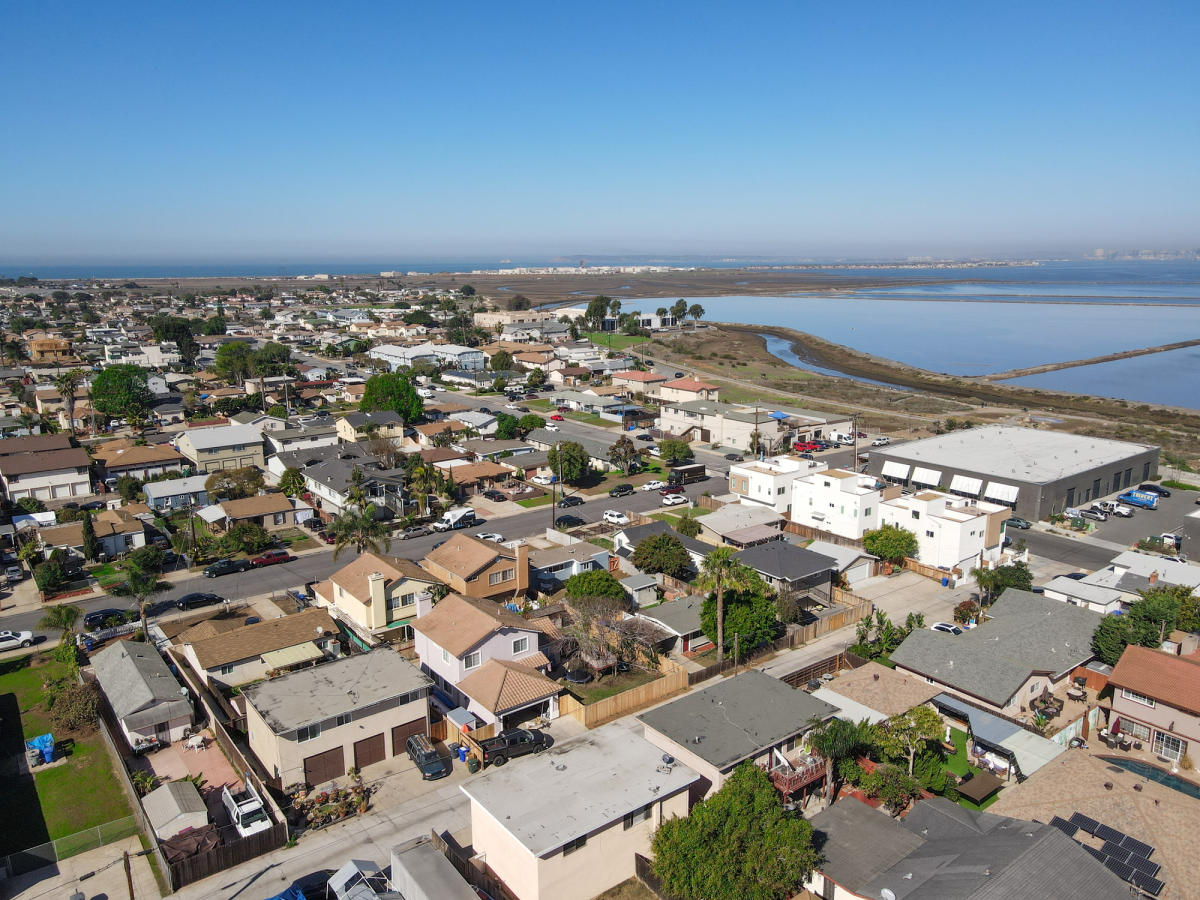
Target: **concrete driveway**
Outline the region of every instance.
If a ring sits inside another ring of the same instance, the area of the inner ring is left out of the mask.
[[[959,603],[969,599],[972,592],[978,592],[973,580],[965,579],[955,588],[944,587],[938,582],[909,571],[904,571],[891,576],[877,576],[855,585],[855,593],[873,601],[877,609],[882,610],[897,624],[902,624],[909,612],[923,613],[927,625],[940,621],[952,621],[953,607]]]

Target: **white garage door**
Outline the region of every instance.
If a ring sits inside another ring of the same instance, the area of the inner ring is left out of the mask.
[[[872,565],[870,561],[866,561],[854,565],[845,570],[844,575],[848,584],[853,585],[860,583],[870,577],[871,573]]]

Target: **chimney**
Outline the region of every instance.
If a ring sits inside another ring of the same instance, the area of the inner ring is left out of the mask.
[[[386,615],[386,588],[384,575],[379,572],[373,572],[367,577],[369,597],[368,601],[371,611],[372,618],[379,617],[378,621],[383,622]]]
[[[1157,583],[1159,575],[1157,570],[1155,570],[1148,576],[1148,582],[1150,585],[1154,585]]]

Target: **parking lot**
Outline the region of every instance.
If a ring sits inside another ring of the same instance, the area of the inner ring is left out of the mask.
[[[1097,523],[1093,535],[1104,540],[1129,546],[1146,537],[1181,530],[1189,514],[1197,511],[1196,501],[1199,494],[1193,491],[1171,489],[1172,497],[1160,498],[1158,508],[1153,510],[1135,508],[1133,518],[1110,516],[1107,522]],[[1200,550],[1190,555],[1200,557]],[[1117,499],[1115,494],[1105,499]],[[1183,552],[1188,553],[1186,543]]]

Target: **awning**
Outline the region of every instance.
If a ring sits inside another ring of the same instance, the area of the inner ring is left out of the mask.
[[[995,482],[989,482],[984,493],[985,498],[994,500],[1004,503],[1016,503],[1020,489],[1016,486]]]
[[[931,702],[941,711],[949,713],[968,722],[972,738],[998,750],[1014,760],[1022,778],[1026,778],[1066,750],[1066,746],[1027,731],[1013,722],[969,705],[950,695],[943,693],[934,697]]]
[[[889,460],[884,462],[882,470],[882,476],[893,478],[900,480],[906,480],[910,469],[910,465],[894,461]]]
[[[949,489],[953,492],[957,492],[977,497],[982,486],[982,479],[974,478],[957,474],[953,476]]]
[[[727,541],[743,547],[766,542],[783,539],[782,532],[773,526],[762,524],[733,530],[724,535]]]
[[[928,486],[937,486],[940,482],[942,474],[940,470],[936,470],[920,467],[914,467],[911,482]]]
[[[316,644],[310,641],[302,644],[263,653],[261,657],[263,661],[268,667],[278,669],[313,661],[323,658],[324,654]]]
[[[207,523],[212,524],[225,519],[227,515],[223,507],[218,504],[215,504],[198,510],[196,514]]]
[[[1004,786],[1004,782],[992,773],[986,771],[982,771],[956,787],[958,793],[979,804]]]

